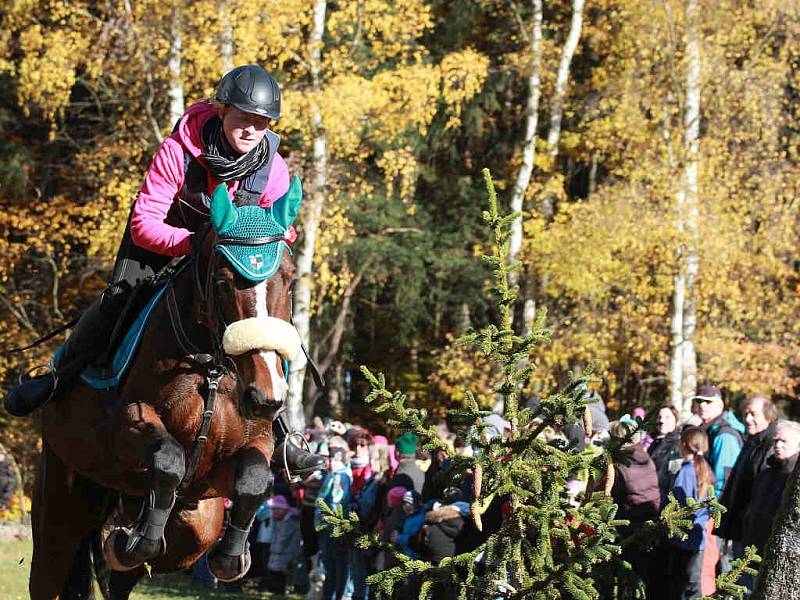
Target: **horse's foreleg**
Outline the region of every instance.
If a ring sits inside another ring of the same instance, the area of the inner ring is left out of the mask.
[[[185,473],[184,449],[166,430],[157,414],[148,406],[136,406],[137,419],[132,430],[144,434],[137,440],[151,442],[146,446],[145,457],[149,474],[149,491],[144,500],[140,514],[132,531],[128,532],[122,529],[115,530],[106,542],[106,558],[114,570],[122,571],[132,569],[166,552],[165,528],[175,501],[177,488]]]
[[[257,508],[270,492],[273,482],[273,477],[269,465],[266,442],[245,447],[236,454],[237,464],[233,487],[234,491],[230,520],[221,541],[212,548],[208,558],[209,569],[220,581],[234,581],[244,576],[248,570],[251,562],[247,539]]]

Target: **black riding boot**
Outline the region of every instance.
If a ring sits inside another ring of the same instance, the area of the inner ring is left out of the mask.
[[[273,421],[272,428],[275,446],[272,460],[274,464],[284,468],[288,467],[290,476],[304,478],[314,472],[325,469],[326,462],[323,457],[313,454],[291,442],[291,439],[286,439],[290,434],[289,429],[279,414]]]
[[[7,394],[4,401],[6,410],[14,416],[27,416],[51,399],[58,393],[66,389],[90,361],[97,358],[106,347],[114,328],[119,301],[119,295],[113,296],[107,289],[82,315],[52,366],[45,374],[23,380]]]

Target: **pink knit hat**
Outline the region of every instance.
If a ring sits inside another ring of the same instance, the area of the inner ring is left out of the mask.
[[[395,486],[388,492],[387,497],[387,503],[390,508],[395,508],[401,505],[403,501],[404,496],[408,490],[402,486]]]

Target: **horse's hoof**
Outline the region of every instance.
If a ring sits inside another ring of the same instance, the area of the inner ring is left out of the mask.
[[[106,539],[103,546],[103,551],[106,562],[113,571],[128,571],[134,569],[137,565],[130,566],[123,563],[117,556],[116,547],[124,547],[127,543],[130,532],[129,528],[115,528]]]
[[[129,528],[115,528],[104,543],[103,550],[106,561],[113,571],[129,571],[162,554],[164,549],[162,541],[154,541],[143,538],[139,538],[130,549],[128,548],[131,532]]]
[[[225,554],[215,548],[208,554],[208,566],[210,571],[219,581],[226,582],[231,582],[242,578],[248,571],[251,565],[251,557],[249,549],[246,549],[244,554],[235,556]]]

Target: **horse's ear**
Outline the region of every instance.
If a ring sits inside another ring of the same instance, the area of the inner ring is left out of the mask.
[[[294,176],[291,182],[288,191],[280,198],[273,203],[271,208],[274,219],[287,230],[297,217],[303,197],[302,185],[299,176]]]
[[[210,218],[212,225],[217,233],[223,233],[235,225],[238,215],[235,207],[231,201],[225,184],[221,183],[215,189],[211,197]]]

